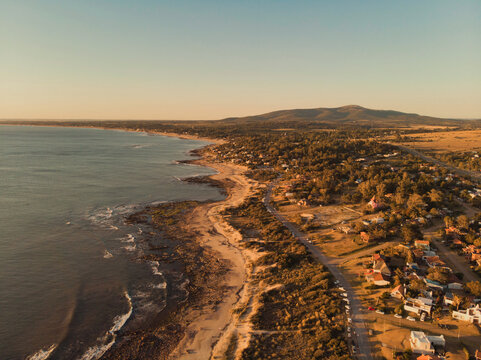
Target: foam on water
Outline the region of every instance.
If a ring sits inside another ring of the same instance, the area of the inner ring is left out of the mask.
[[[159,265],[160,265],[158,261],[152,261],[150,262],[153,273],[153,275],[162,276],[163,276],[163,273],[159,271]]]
[[[116,339],[117,333],[125,324],[128,320],[132,314],[133,310],[132,300],[127,291],[126,290],[124,294],[127,300],[129,305],[129,309],[127,313],[120,315],[116,316],[113,320],[113,325],[108,331],[102,338],[103,344],[96,346],[91,347],[78,359],[83,360],[96,360],[102,357],[105,352],[111,348],[114,344]]]

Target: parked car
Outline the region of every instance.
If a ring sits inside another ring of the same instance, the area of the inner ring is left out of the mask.
[[[380,310],[376,310],[376,313],[384,315],[385,313],[385,312]]]
[[[369,311],[375,311],[375,308],[374,308],[370,306],[368,308]]]
[[[401,319],[403,318],[402,315],[396,314],[395,313],[394,317]]]
[[[415,322],[416,320],[414,317],[408,316],[406,319],[410,321],[411,321]]]

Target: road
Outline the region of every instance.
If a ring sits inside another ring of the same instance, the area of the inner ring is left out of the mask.
[[[396,144],[390,144],[397,147],[400,149],[405,151],[426,161],[445,168],[461,176],[469,178],[474,181],[481,183],[481,174],[480,172],[465,170],[452,166],[435,158],[428,156],[421,152],[412,148]]]
[[[325,255],[314,245],[308,241],[307,236],[298,230],[296,226],[279,213],[270,203],[272,193],[272,189],[276,182],[272,182],[267,188],[266,195],[263,202],[268,211],[272,214],[308,249],[315,259],[316,259],[326,267],[345,290],[350,303],[352,324],[351,325],[354,331],[353,338],[357,344],[359,350],[356,355],[358,359],[365,360],[373,360],[367,332],[363,319],[361,303],[350,284],[341,272],[338,267],[335,260]]]

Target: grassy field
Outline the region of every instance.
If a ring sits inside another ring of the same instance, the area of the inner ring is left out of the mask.
[[[461,131],[451,131],[430,133],[412,134],[409,136],[417,141],[412,142],[400,143],[402,145],[425,151],[442,153],[445,152],[452,152],[475,151],[481,150],[481,130],[465,130]]]

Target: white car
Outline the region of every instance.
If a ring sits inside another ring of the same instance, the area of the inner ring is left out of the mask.
[[[346,310],[347,309],[350,309],[350,306],[349,305],[345,305]]]
[[[340,286],[338,289],[342,291],[346,291],[345,290],[344,288]]]
[[[380,310],[376,310],[376,313],[384,315],[385,313],[385,312]]]
[[[411,321],[415,322],[416,320],[416,319],[410,316],[409,315],[406,319],[410,321]]]
[[[347,298],[348,294],[344,292],[345,293],[341,293],[341,297],[342,296]]]
[[[401,319],[403,318],[402,315],[396,314],[395,313],[394,317]]]
[[[348,318],[348,322],[351,323],[352,323],[352,319],[350,318]]]

